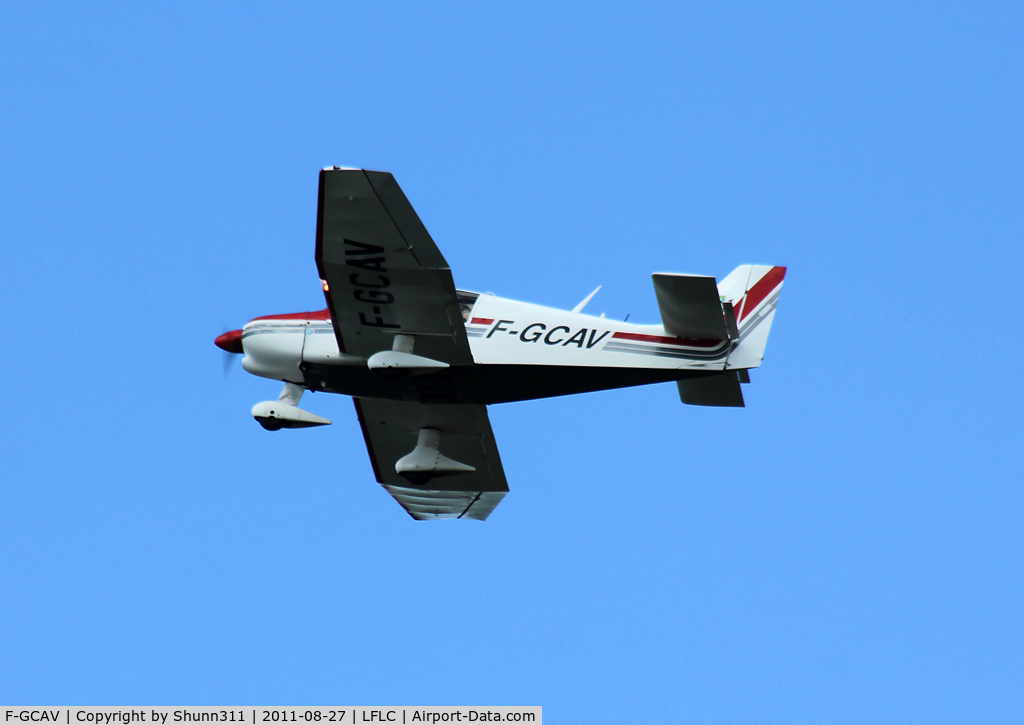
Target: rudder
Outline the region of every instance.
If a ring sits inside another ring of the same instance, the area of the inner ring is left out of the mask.
[[[787,267],[759,265],[742,265],[732,272],[717,287],[723,301],[732,302],[735,313],[740,342],[728,357],[727,368],[757,368],[762,361],[769,333]]]

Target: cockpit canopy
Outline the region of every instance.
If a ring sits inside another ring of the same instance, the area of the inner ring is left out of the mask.
[[[460,308],[464,321],[468,322],[470,318],[472,309],[480,293],[460,290],[456,290]]]

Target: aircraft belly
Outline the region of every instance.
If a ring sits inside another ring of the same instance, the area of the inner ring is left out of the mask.
[[[674,368],[612,368],[531,365],[482,365],[458,366],[412,375],[353,366],[312,364],[304,363],[305,386],[312,391],[329,392],[363,398],[373,398],[437,404],[450,403],[493,404],[528,400],[688,379],[708,374]]]
[[[673,381],[690,376],[690,373],[674,369],[579,367],[533,365],[477,365],[475,371],[478,378],[477,384],[485,402],[491,404],[537,399]]]

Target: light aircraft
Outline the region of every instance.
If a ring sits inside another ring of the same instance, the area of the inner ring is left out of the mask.
[[[331,421],[297,407],[305,390],[352,395],[376,480],[416,519],[463,518],[485,520],[509,490],[487,414],[487,405],[670,381],[676,381],[682,403],[707,406],[744,406],[741,384],[749,382],[749,369],[760,366],[786,270],[780,266],[741,265],[717,284],[714,277],[660,273],[652,274],[662,324],[642,325],[584,314],[583,310],[597,290],[569,311],[456,289],[448,265],[391,173],[329,166],[320,172],[315,259],[327,305],[325,310],[259,317],[215,340],[218,348],[243,355],[242,365],[250,374],[285,382],[279,398],[254,405],[251,415],[267,430],[328,425]]]

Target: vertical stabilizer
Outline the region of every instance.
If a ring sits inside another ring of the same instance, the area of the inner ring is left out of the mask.
[[[717,286],[723,302],[731,302],[735,313],[740,342],[728,357],[728,368],[745,368],[758,367],[761,363],[786,271],[785,266],[743,265],[732,272]]]

